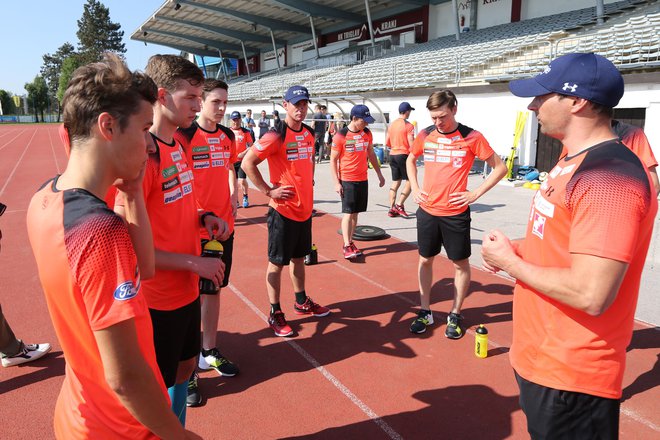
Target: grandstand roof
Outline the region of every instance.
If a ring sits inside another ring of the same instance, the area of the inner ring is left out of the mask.
[[[225,0],[167,0],[131,35],[131,39],[165,46],[202,56],[218,56],[218,49],[226,56],[243,58],[241,42],[245,45],[247,57],[272,49],[271,30],[277,47],[312,39],[311,16],[317,35],[339,30],[368,21],[365,2],[360,0],[269,0],[247,1]],[[418,8],[425,5],[443,3],[452,0],[368,0],[371,19],[375,20]]]

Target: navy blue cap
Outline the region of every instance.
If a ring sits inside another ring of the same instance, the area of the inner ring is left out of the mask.
[[[236,111],[233,111],[230,115],[230,119],[241,119],[241,115],[240,112]]]
[[[554,93],[579,97],[604,106],[613,108],[618,104],[624,93],[624,82],[620,73],[608,59],[594,53],[572,53],[556,58],[542,72],[534,78],[511,81],[508,86],[513,94],[520,97],[534,97]]]
[[[372,123],[376,120],[371,116],[369,108],[365,105],[355,105],[351,110],[350,115],[351,119],[355,117],[363,119],[368,123]]]
[[[303,100],[310,101],[310,97],[307,87],[296,85],[289,88],[286,92],[284,96],[284,100],[293,104],[295,104]]]
[[[399,113],[402,114],[408,111],[415,110],[408,102],[402,102],[399,106]]]

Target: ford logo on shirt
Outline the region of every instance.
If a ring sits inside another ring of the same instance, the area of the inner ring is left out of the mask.
[[[116,300],[124,301],[132,298],[137,295],[137,290],[134,285],[132,281],[126,281],[118,286],[115,290],[113,295]]]

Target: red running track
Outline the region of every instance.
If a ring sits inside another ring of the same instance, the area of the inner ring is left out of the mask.
[[[282,305],[297,336],[290,339],[277,338],[265,324],[268,302],[265,290],[266,247],[265,198],[253,192],[250,200],[257,205],[239,210],[231,284],[223,290],[218,339],[221,351],[240,366],[241,374],[231,379],[209,372],[202,373],[200,383],[205,399],[203,407],[188,410],[188,426],[206,438],[263,439],[417,439],[528,438],[524,417],[517,404],[517,389],[506,353],[511,341],[511,281],[475,269],[464,311],[466,322],[471,328],[483,322],[490,331],[489,357],[482,360],[473,356],[474,331],[457,342],[444,338],[444,323],[452,298],[452,264],[443,258],[436,262],[432,304],[437,325],[420,337],[407,331],[418,305],[415,246],[393,239],[362,243],[365,259],[353,264],[342,259],[337,217],[321,214],[314,218],[314,241],[318,245],[321,264],[307,268],[307,291],[315,300],[331,308],[332,314],[324,318],[299,317],[292,312],[293,295],[288,275],[283,278]],[[51,342],[54,351],[44,359],[23,366],[0,370],[1,439],[51,438],[54,405],[64,373],[64,360],[49,318],[26,235],[25,214],[30,197],[43,182],[65,168],[66,158],[54,125],[0,125],[0,200],[9,206],[0,223],[4,235],[0,257],[0,302],[17,336],[31,342]],[[660,420],[656,406],[660,398],[660,340],[657,329],[637,323],[629,353],[621,418],[621,439],[660,438]]]

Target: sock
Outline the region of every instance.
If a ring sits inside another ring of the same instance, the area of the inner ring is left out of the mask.
[[[280,303],[279,302],[277,303],[271,304],[271,312],[270,310],[271,315],[278,311],[281,311]]]
[[[307,296],[305,291],[303,289],[303,291],[295,293],[296,301],[296,303],[301,305],[304,304],[307,299]]]
[[[188,382],[184,382],[182,383],[176,384],[168,389],[168,393],[170,397],[171,401],[171,407],[174,413],[180,421],[181,425],[185,427],[186,417],[186,405]]]
[[[431,312],[431,310],[430,309],[426,310],[428,309],[420,309],[420,311],[424,312],[426,314],[430,314]]]
[[[209,350],[202,348],[201,353],[203,357],[205,357],[209,355],[212,349],[207,349]]]

